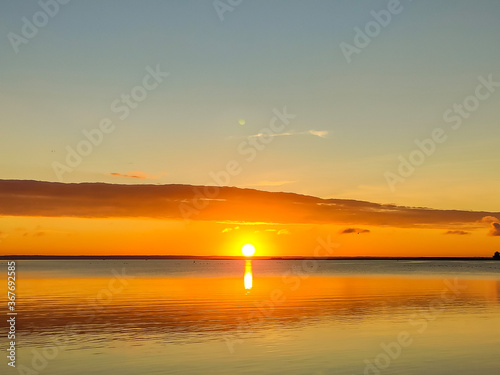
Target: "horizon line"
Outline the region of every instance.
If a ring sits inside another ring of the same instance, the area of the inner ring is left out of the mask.
[[[359,256],[323,257],[293,256],[255,256],[251,257],[239,256],[218,256],[214,255],[208,256],[186,255],[1,255],[0,260],[80,260],[91,259],[114,260],[128,259],[131,260],[146,260],[150,259],[161,260],[495,260],[493,256],[489,257],[432,256],[410,257],[372,256]]]

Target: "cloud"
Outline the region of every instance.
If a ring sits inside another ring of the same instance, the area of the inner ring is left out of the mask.
[[[217,221],[217,223],[222,224],[245,225],[243,226],[253,225],[251,226],[271,225],[278,225],[281,223],[273,222],[269,222],[249,221],[239,221],[227,220],[225,221]]]
[[[350,234],[354,233],[361,234],[370,233],[370,230],[357,228],[347,228],[340,232],[340,234]]]
[[[222,233],[227,233],[234,230],[238,230],[240,229],[238,225],[237,227],[231,228],[224,228],[222,231]]]
[[[329,132],[324,130],[319,131],[317,130],[311,130],[300,132],[295,131],[291,131],[282,133],[259,133],[249,136],[253,138],[258,137],[279,137],[284,136],[303,135],[311,135],[323,138],[326,138]]]
[[[327,134],[328,136],[328,131],[323,131],[309,130],[309,134],[317,136],[322,138],[326,138]]]
[[[489,232],[488,235],[491,236],[500,236],[500,223],[496,222],[492,222],[494,223],[491,223],[491,227]]]
[[[450,230],[446,232],[443,234],[450,235],[468,235],[471,233],[466,231],[460,230]]]
[[[490,225],[490,228],[488,234],[490,236],[500,236],[500,221],[497,217],[489,215],[481,218],[480,222],[482,223],[486,223]]]
[[[269,228],[267,229],[254,231],[254,233],[258,233],[265,232],[272,233],[278,235],[288,235],[291,233],[290,231],[286,229],[281,229],[281,230]]]
[[[488,223],[488,224],[496,222],[500,222],[500,220],[495,217],[491,216],[486,216],[482,218],[481,218],[480,222],[484,223]]]
[[[482,226],[481,220],[486,217],[500,217],[500,212],[482,212],[451,210],[441,210],[418,207],[408,207],[345,199],[327,199],[292,193],[262,191],[248,188],[244,189],[233,187],[209,187],[174,184],[168,185],[85,183],[63,183],[17,180],[0,180],[0,216],[67,217],[96,218],[148,218],[182,220],[186,219],[193,220],[213,221],[225,224],[223,228],[245,225],[265,225],[269,227],[281,224],[327,224],[342,225],[346,223],[356,223],[346,229],[354,229],[357,233],[362,231],[357,227],[380,225],[410,228],[433,228],[451,225],[462,225],[468,229]],[[209,200],[203,198],[206,193]]]
[[[35,237],[41,237],[46,235],[47,233],[44,231],[37,230],[35,231],[27,231],[22,234],[23,237],[30,237],[28,236]]]
[[[267,228],[269,229],[255,230],[254,233],[270,233],[268,234],[272,233],[274,234],[274,233],[278,231],[275,229]]]
[[[110,173],[111,176],[118,177],[132,178],[139,179],[159,179],[161,176],[167,174],[164,172],[159,175],[150,175],[145,172],[141,171],[131,171],[129,172],[124,174],[115,172],[114,173]]]

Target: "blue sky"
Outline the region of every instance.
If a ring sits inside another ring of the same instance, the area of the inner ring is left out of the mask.
[[[225,13],[222,23],[211,1],[72,1],[60,7],[60,11],[16,54],[8,40],[9,31],[21,35],[22,17],[30,19],[41,9],[37,1],[3,2],[0,17],[2,132],[0,178],[58,181],[51,164],[55,161],[64,162],[67,147],[82,141],[82,130],[96,128],[103,117],[114,117],[109,104],[140,83],[148,67],[159,65],[171,75],[122,121],[116,120],[116,130],[77,167],[63,178],[65,182],[98,181],[121,183],[177,183],[204,184],[210,182],[209,173],[223,168],[229,160],[241,160],[243,171],[231,180],[231,185],[391,203],[446,208],[500,210],[497,166],[500,159],[497,103],[500,93],[493,93],[457,131],[449,132],[449,138],[393,192],[388,188],[384,172],[398,170],[398,155],[408,156],[415,147],[414,140],[429,137],[434,127],[450,128],[441,118],[447,109],[475,92],[479,77],[491,74],[500,81],[499,63],[500,5],[497,1],[400,1],[404,11],[392,17],[391,22],[348,64],[339,45],[353,42],[356,27],[362,28],[374,18],[369,12],[387,9],[388,1],[243,1],[231,12]],[[276,138],[249,164],[237,151],[238,143],[268,126],[274,109],[284,107],[297,116],[285,129],[292,134]],[[141,171],[151,178],[140,180],[109,175],[115,173],[126,175],[131,171]],[[306,133],[311,130],[329,132],[324,138]]]

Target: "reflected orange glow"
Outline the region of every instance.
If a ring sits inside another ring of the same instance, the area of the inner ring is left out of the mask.
[[[332,317],[348,317],[352,320],[362,320],[396,310],[409,308],[427,310],[435,300],[442,300],[442,293],[446,286],[443,279],[417,279],[392,276],[388,277],[336,277],[310,276],[306,281],[295,277],[261,276],[256,286],[246,282],[252,280],[252,262],[248,260],[245,264],[245,288],[248,294],[242,293],[241,277],[193,278],[162,277],[158,278],[136,278],[129,280],[123,289],[116,283],[117,292],[110,294],[101,292],[109,287],[110,278],[31,278],[27,275],[19,281],[19,288],[23,290],[23,297],[19,302],[19,308],[25,318],[25,324],[35,332],[53,331],[58,326],[63,333],[67,323],[84,324],[91,316],[93,324],[107,324],[111,321],[118,327],[139,325],[146,331],[152,327],[157,331],[160,320],[162,330],[171,332],[192,331],[225,331],[238,328],[241,318],[246,319],[252,329],[258,328],[263,319],[273,319],[274,323],[288,324],[300,324],[306,319],[328,319]],[[446,313],[461,316],[464,306],[485,306],[498,303],[498,280],[460,280],[460,284],[466,286],[457,298],[446,302]],[[49,309],[52,315],[50,320],[45,314]],[[250,319],[256,314],[260,314],[258,319]]]

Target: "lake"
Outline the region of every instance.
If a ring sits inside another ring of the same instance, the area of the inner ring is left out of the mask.
[[[17,267],[17,369],[2,364],[2,374],[93,375],[102,374],[289,374],[428,374],[499,374],[500,363],[500,261],[312,260],[104,260],[42,261],[16,261]],[[7,262],[2,260],[2,284],[6,284]],[[7,331],[5,323],[0,329],[2,342],[6,342]],[[7,307],[7,300],[2,292],[2,305]]]

